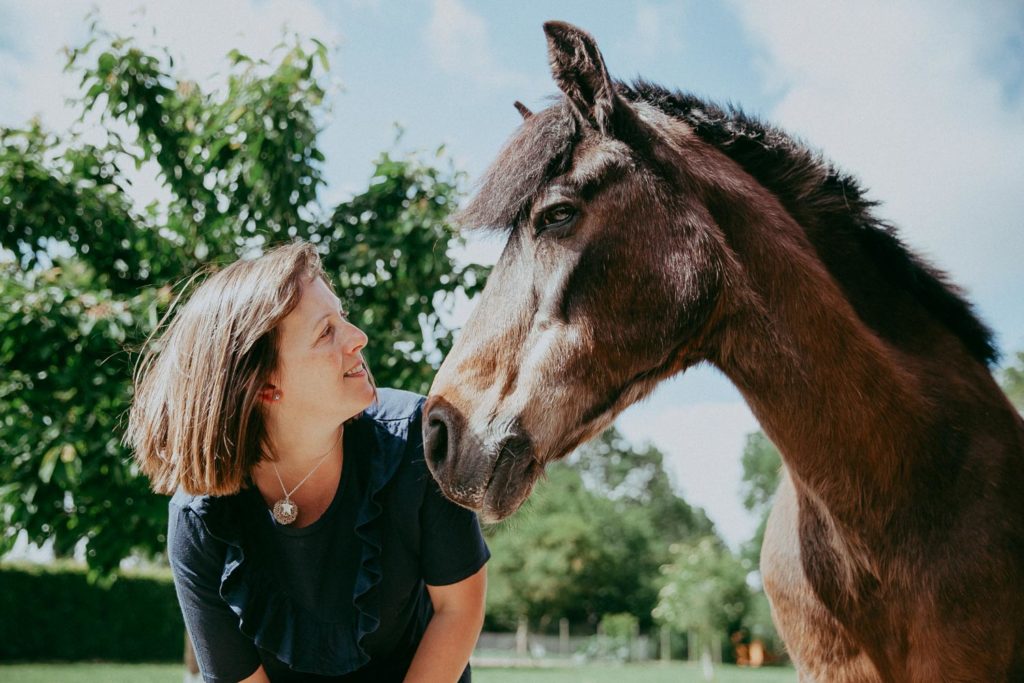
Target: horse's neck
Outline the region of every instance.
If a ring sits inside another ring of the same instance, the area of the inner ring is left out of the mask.
[[[743,393],[762,426],[779,447],[797,485],[832,514],[841,525],[883,529],[919,459],[928,458],[935,438],[934,421],[941,419],[923,387],[924,376],[943,371],[936,359],[909,357],[867,327],[816,256],[802,229],[781,211],[748,216],[730,234],[730,244],[741,262],[746,282],[734,320],[740,321],[725,332],[715,360]]]

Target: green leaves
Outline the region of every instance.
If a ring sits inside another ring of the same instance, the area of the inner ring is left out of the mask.
[[[487,530],[493,555],[489,571],[488,618],[498,626],[513,628],[520,615],[539,622],[563,617],[596,624],[602,615],[627,612],[638,616],[647,627],[662,579],[658,567],[668,560],[669,544],[713,533],[713,527],[701,510],[692,508],[672,490],[663,466],[663,455],[653,447],[634,448],[613,427],[571,456],[568,462],[552,464],[524,509],[510,519]]]
[[[144,318],[153,301],[147,292],[128,299],[118,299],[110,289],[88,289],[98,278],[82,261],[66,261],[62,267],[21,272],[8,265],[0,284],[0,335],[17,343],[0,347],[0,364],[5,370],[0,377],[0,497],[10,533],[23,528],[36,541],[53,539],[58,552],[69,552],[79,540],[113,536],[125,553],[136,546],[155,553],[165,521],[158,516],[127,527],[110,515],[111,501],[149,497],[145,482],[126,474],[127,456],[118,442],[121,415],[127,406],[131,365],[120,341],[138,337],[134,320]],[[106,570],[116,566],[119,556],[103,565]]]
[[[765,529],[773,498],[781,477],[782,465],[781,455],[775,446],[761,431],[748,434],[742,457],[743,476],[741,486],[742,501],[747,510],[760,517],[759,525],[753,537],[742,545],[741,554],[750,569],[756,569],[759,564]]]
[[[97,61],[97,73],[101,75],[109,75],[114,69],[118,59],[111,52],[104,52],[99,57]]]
[[[775,446],[761,431],[747,434],[746,442],[742,457],[743,474],[742,485],[743,503],[747,510],[760,514],[766,514],[779,483],[782,465],[781,456]]]
[[[1024,412],[1024,352],[1017,352],[1014,364],[1007,367],[1003,370],[1001,380],[1001,385],[1008,398],[1017,407],[1018,411]]]
[[[488,529],[492,558],[489,570],[488,613],[490,621],[506,628],[514,626],[519,615],[526,616],[536,622],[566,617],[573,621],[595,623],[604,613],[629,612],[640,615],[649,614],[654,604],[659,556],[654,547],[657,542],[642,516],[619,510],[614,502],[585,488],[577,472],[563,464],[549,466],[548,480],[541,483],[525,508],[496,528]]]
[[[686,543],[677,544],[672,549],[672,561],[662,568],[665,579],[654,614],[657,619],[680,632],[695,631],[704,636],[725,632],[737,623],[746,611],[750,598],[750,592],[746,584],[746,570],[741,563],[718,538],[708,536]]]
[[[762,545],[772,502],[782,474],[781,454],[763,432],[748,433],[742,459],[743,475],[741,489],[744,506],[750,511],[760,517],[760,522],[752,538],[743,544],[740,551],[740,559],[747,570],[755,570],[759,568]],[[767,599],[762,589],[753,593],[750,598],[750,608],[744,618],[744,624],[756,636],[776,644],[782,643],[775,632],[770,616]]]

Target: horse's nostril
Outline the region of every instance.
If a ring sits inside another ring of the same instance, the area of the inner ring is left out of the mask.
[[[425,431],[424,452],[428,465],[435,477],[436,477],[447,456],[448,448],[448,426],[441,411],[435,411],[428,418],[427,427]]]

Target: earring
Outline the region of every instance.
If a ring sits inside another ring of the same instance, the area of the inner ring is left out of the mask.
[[[279,391],[275,391],[273,395],[273,400],[276,400],[274,401],[280,400],[281,396],[281,394]]]

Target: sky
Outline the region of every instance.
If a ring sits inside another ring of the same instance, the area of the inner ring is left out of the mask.
[[[74,79],[62,71],[61,47],[79,45],[86,39],[86,14],[94,7],[102,27],[171,50],[179,73],[212,89],[222,82],[223,55],[233,47],[256,57],[267,57],[287,32],[317,38],[331,46],[331,107],[320,142],[327,156],[324,201],[329,204],[363,188],[381,151],[434,153],[440,146],[470,179],[477,179],[521,120],[511,103],[518,99],[537,111],[557,92],[549,74],[541,23],[552,18],[575,23],[595,36],[612,77],[628,80],[639,77],[745,110],[792,133],[863,182],[882,217],[898,226],[905,243],[947,272],[965,291],[994,331],[1005,358],[1024,348],[1024,270],[1019,266],[1024,254],[1024,6],[1016,0],[967,3],[933,0],[828,3],[800,0],[765,3],[754,0],[598,3],[579,1],[472,2],[468,0],[178,0],[174,3],[131,0],[0,0],[0,126],[18,126],[37,115],[53,131],[67,130],[74,116],[63,102],[74,90]],[[713,368],[696,368],[663,384],[647,401],[624,412],[617,424],[635,442],[650,441],[664,451],[675,484],[688,501],[704,508],[733,548],[751,535],[757,524],[740,505],[741,456],[745,435],[759,427],[735,389]],[[473,242],[463,257],[491,264],[500,252],[500,241]],[[158,182],[139,183],[140,202],[162,193]]]

